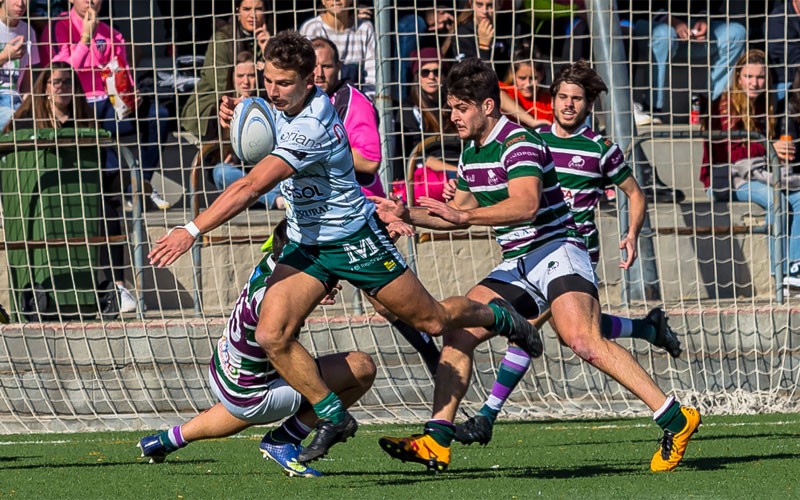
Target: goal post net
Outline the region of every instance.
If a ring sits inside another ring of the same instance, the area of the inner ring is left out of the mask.
[[[283,216],[282,210],[258,204],[204,237],[198,247],[166,268],[151,267],[146,253],[169,228],[189,221],[220,195],[214,172],[227,158],[225,135],[198,126],[209,118],[200,102],[213,107],[224,92],[235,92],[235,57],[244,52],[260,53],[256,33],[240,30],[244,11],[253,8],[271,32],[300,27],[325,11],[315,0],[206,2],[109,0],[100,15],[124,37],[133,80],[148,109],[140,108],[130,133],[123,131],[123,119],[113,123],[110,139],[95,139],[92,145],[49,138],[0,140],[3,222],[0,255],[0,302],[11,312],[12,324],[0,325],[0,433],[151,429],[179,423],[216,403],[208,387],[208,363],[241,287],[262,255],[259,246]],[[655,2],[497,0],[489,58],[496,68],[512,69],[509,85],[515,85],[513,55],[528,46],[530,68],[542,71],[539,90],[547,90],[554,74],[566,63],[583,58],[625,74],[626,85],[602,95],[591,116],[591,126],[625,147],[626,156],[648,198],[648,224],[639,240],[639,265],[632,273],[619,270],[619,244],[626,212],[623,192],[612,190],[597,211],[602,256],[597,268],[601,311],[641,319],[654,307],[664,307],[685,351],[677,359],[641,340],[619,339],[664,391],[713,415],[799,411],[800,359],[796,289],[779,286],[791,258],[791,206],[785,203],[766,208],[747,201],[712,200],[699,176],[706,141],[715,140],[698,123],[708,119],[720,41],[677,43],[664,65],[654,56],[652,27],[663,20]],[[357,1],[349,18],[374,48],[374,64],[359,59],[356,41],[339,50],[353,84],[374,100],[380,120],[382,162],[378,174],[386,192],[406,196],[409,202],[447,174],[429,166],[456,162],[462,146],[448,126],[449,115],[442,99],[420,102],[420,73],[431,75],[437,61],[440,81],[459,53],[453,46],[459,29],[475,29],[470,1]],[[370,354],[379,370],[373,387],[353,408],[360,422],[418,422],[430,417],[434,383],[421,357],[365,298],[346,285],[336,305],[319,307],[303,326],[299,340],[316,356],[357,349]],[[504,408],[504,419],[552,419],[650,415],[648,409],[624,388],[579,358],[545,325],[545,354],[535,361]],[[401,238],[396,245],[435,298],[463,295],[500,261],[500,250],[487,228],[449,233],[421,232],[413,239]],[[62,208],[25,212],[36,191],[24,191],[53,169],[36,159],[48,154],[64,172],[103,158],[109,143],[119,144],[121,165],[144,176],[132,185],[91,184],[120,200],[121,237],[95,229],[111,216],[100,204],[91,211],[73,199],[96,197],[87,180],[54,182],[39,194]],[[66,314],[62,298],[106,293],[98,284],[118,277],[98,263],[115,248],[124,248],[124,284],[136,301],[136,312],[79,318]],[[709,26],[739,26],[745,37],[735,50],[800,43],[770,31],[770,18],[784,19],[765,2],[729,2],[708,16]],[[489,394],[507,345],[498,337],[476,348],[471,382],[461,408],[471,415]],[[29,25],[40,27],[63,13],[54,11],[27,13]],[[599,45],[626,53],[623,63],[599,59]],[[210,75],[230,76],[227,90],[202,87]],[[47,314],[36,316],[37,290],[49,298]],[[782,71],[784,82],[795,69],[770,62],[771,75]],[[778,109],[778,86],[769,81],[777,112],[790,113],[789,103]],[[412,53],[408,48],[433,47],[438,59]],[[50,277],[72,271],[73,282],[56,285]],[[154,146],[159,158],[153,176],[146,169]],[[172,206],[165,211],[154,205],[153,191]],[[35,233],[23,226],[36,218],[45,229]],[[71,212],[59,204],[69,195],[76,204]],[[124,203],[144,199],[144,212]],[[150,114],[150,103],[167,114]],[[736,60],[722,65],[731,74]]]

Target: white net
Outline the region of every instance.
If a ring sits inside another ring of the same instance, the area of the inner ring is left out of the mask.
[[[220,191],[213,178],[214,167],[225,160],[225,144],[209,113],[226,89],[202,86],[203,77],[223,85],[238,53],[258,50],[257,35],[237,32],[243,7],[258,9],[262,2],[221,0],[204,2],[108,0],[99,16],[122,34],[132,77],[143,100],[132,119],[106,121],[113,138],[97,147],[101,122],[85,122],[86,135],[60,137],[20,135],[22,120],[11,120],[16,133],[0,145],[3,198],[3,250],[0,254],[0,302],[11,312],[12,324],[0,326],[0,433],[149,428],[180,422],[214,403],[206,381],[211,351],[242,285],[260,256],[259,246],[282,216],[282,211],[257,205],[203,238],[202,244],[166,269],[151,268],[144,255],[163,233],[207,207]],[[771,13],[770,2],[726,2],[709,16],[710,50],[700,40],[678,43],[662,65],[652,49],[660,2],[498,1],[490,57],[500,73],[512,66],[521,49],[541,65],[544,89],[564,62],[584,58],[613,69],[614,82],[593,113],[592,126],[626,147],[626,155],[649,198],[647,228],[640,241],[640,266],[626,274],[617,269],[622,199],[602,204],[597,213],[601,236],[600,297],[603,311],[638,318],[657,305],[666,308],[685,351],[677,360],[641,341],[621,340],[664,390],[711,413],[797,412],[800,375],[794,291],[780,286],[792,256],[790,207],[778,204],[768,210],[747,201],[712,201],[699,177],[707,134],[696,122],[705,120],[711,106],[692,96],[713,99],[720,66],[725,81],[739,55],[719,66],[718,26],[742,26],[724,40],[744,36],[736,50],[766,48],[769,40],[787,52],[800,41],[770,30],[771,18],[787,23],[787,14]],[[374,88],[370,88],[372,65],[358,59],[358,44],[346,42],[340,54],[367,94],[373,91],[381,123],[381,178],[385,190],[412,197],[427,188],[414,174],[424,166],[454,163],[460,150],[440,101],[414,102],[418,75],[425,67],[413,51],[428,46],[440,53],[442,75],[460,51],[452,31],[471,21],[468,1],[380,1],[356,3],[374,28]],[[372,355],[380,369],[373,389],[357,404],[356,414],[363,421],[417,421],[429,415],[433,385],[421,357],[368,303],[347,287],[338,305],[321,308],[307,322],[300,339],[316,356],[357,348]],[[534,364],[504,410],[517,418],[551,418],[646,414],[646,408],[624,389],[580,360],[546,328],[545,355]],[[397,243],[434,297],[464,294],[500,260],[499,249],[485,228],[454,234],[427,234]],[[480,405],[490,389],[506,345],[498,339],[477,348],[473,382],[463,405],[468,412]],[[264,6],[268,32],[298,27],[324,11],[317,1],[268,1]],[[43,2],[25,16],[32,26],[47,30],[63,2]],[[121,143],[119,164],[134,177],[113,183],[107,179],[105,152]],[[121,281],[134,299],[133,312],[117,313],[115,284]],[[795,68],[770,61],[770,68],[788,81]],[[111,211],[101,193],[119,200]],[[424,110],[442,125],[430,129]],[[41,44],[40,50],[60,51],[63,46]],[[770,255],[771,237],[779,251]],[[663,83],[658,68],[667,68]],[[171,207],[158,209],[159,199]],[[610,65],[609,56],[623,58]]]

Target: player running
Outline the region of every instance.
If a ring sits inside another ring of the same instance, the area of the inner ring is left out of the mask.
[[[542,345],[538,331],[519,314],[500,303],[483,304],[458,296],[438,302],[429,294],[398,253],[385,226],[375,213],[375,206],[362,193],[356,180],[347,134],[327,95],[314,85],[315,51],[310,41],[295,31],[283,31],[270,38],[265,50],[264,84],[269,98],[276,110],[276,148],[244,177],[231,184],[210,207],[185,226],[179,226],[160,239],[148,256],[154,266],[169,265],[187,251],[201,233],[211,231],[253,204],[258,197],[281,182],[281,190],[287,204],[288,240],[267,288],[254,338],[280,376],[311,403],[319,419],[314,437],[296,459],[305,464],[324,456],[331,446],[355,434],[358,425],[335,392],[325,383],[314,359],[295,337],[307,317],[328,291],[324,285],[332,279],[345,280],[370,295],[407,324],[433,335],[469,326],[480,326],[520,344],[533,357],[541,355]],[[219,112],[220,124],[229,126],[237,100],[224,97]]]
[[[447,204],[428,198],[420,199],[421,208],[408,208],[394,200],[376,200],[385,220],[402,220],[420,226],[438,230],[461,228],[471,225],[493,225],[504,260],[482,281],[468,292],[467,297],[484,302],[503,297],[526,317],[535,318],[550,305],[555,328],[562,341],[580,357],[613,378],[644,402],[654,413],[654,418],[665,434],[651,464],[652,470],[673,470],[682,459],[689,439],[699,426],[700,416],[696,409],[681,406],[674,397],[667,397],[626,350],[601,336],[598,294],[592,262],[561,191],[550,151],[538,135],[508,121],[499,111],[499,88],[494,70],[477,59],[467,59],[454,66],[447,77],[448,102],[460,139],[471,141],[460,157],[456,197]],[[474,348],[490,336],[485,329],[473,328],[466,332],[445,333],[440,367],[437,373],[432,418],[425,424],[424,433],[407,437],[385,437],[380,439],[380,446],[394,458],[421,463],[433,470],[445,470],[450,462],[450,446],[455,434],[453,418],[468,385]],[[555,99],[575,100],[574,96],[559,93]]]
[[[612,183],[618,186],[629,200],[630,224],[618,247],[627,253],[619,268],[628,269],[637,257],[638,238],[646,215],[646,201],[641,189],[618,146],[592,130],[585,122],[598,96],[608,90],[601,77],[583,60],[563,68],[554,79],[550,89],[553,96],[561,94],[561,98],[554,101],[555,124],[540,127],[537,131],[550,149],[564,199],[571,210],[579,232],[583,235],[592,263],[595,269],[599,260],[600,241],[595,220],[595,211],[606,186]],[[531,363],[530,357],[515,346],[510,346],[499,368],[496,380],[486,401],[478,413],[457,427],[455,439],[464,444],[478,443],[486,445],[492,439],[492,428],[503,405],[523,377]],[[627,337],[644,339],[668,351],[676,359],[681,353],[680,342],[668,324],[666,315],[661,308],[654,308],[645,318],[636,320],[605,314],[601,314],[601,335],[608,339]]]
[[[162,463],[167,455],[197,440],[221,438],[236,434],[252,426],[276,422],[289,417],[280,427],[267,433],[260,443],[260,449],[265,458],[275,460],[289,476],[320,477],[322,473],[299,462],[298,457],[302,450],[301,442],[308,436],[317,419],[309,403],[278,374],[262,348],[255,342],[255,332],[269,279],[276,265],[275,260],[281,253],[286,243],[286,221],[282,220],[276,227],[267,245],[268,252],[252,272],[238,299],[228,320],[224,334],[218,341],[209,368],[209,384],[219,403],[185,423],[143,438],[138,444],[143,457],[150,457],[150,463]],[[375,377],[376,368],[370,356],[364,352],[354,351],[319,357],[315,361],[325,383],[334,391],[346,407],[351,406],[371,387]],[[337,290],[332,285],[329,294],[322,303],[331,305]]]

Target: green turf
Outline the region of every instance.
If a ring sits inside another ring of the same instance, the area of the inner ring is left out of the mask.
[[[759,498],[782,499],[800,497],[800,414],[722,417],[706,417],[681,466],[673,473],[653,474],[647,470],[659,433],[652,421],[645,419],[515,423],[501,423],[495,430],[494,440],[487,447],[454,445],[450,470],[437,475],[426,472],[422,465],[393,461],[381,451],[376,442],[384,434],[403,435],[420,430],[419,426],[362,426],[356,438],[334,447],[329,457],[314,464],[327,474],[321,479],[288,478],[282,475],[275,464],[264,461],[257,449],[260,433],[249,432],[240,437],[196,443],[170,456],[165,464],[151,465],[140,459],[135,445],[142,433],[57,434],[0,436],[0,498],[149,499],[246,498],[276,499],[311,498],[362,500],[378,498],[454,500],[464,498],[486,500],[524,498]]]

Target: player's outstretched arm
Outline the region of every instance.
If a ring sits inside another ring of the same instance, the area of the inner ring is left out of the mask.
[[[231,184],[211,205],[186,227],[175,228],[157,241],[156,245],[147,256],[154,266],[159,267],[170,265],[189,249],[197,236],[210,231],[230,220],[238,214],[255,203],[259,197],[271,189],[281,181],[293,175],[294,171],[288,164],[278,157],[270,155],[262,160],[244,177]]]
[[[628,269],[635,261],[637,257],[637,247],[638,237],[642,229],[646,213],[646,199],[638,183],[634,177],[630,176],[621,183],[619,187],[625,194],[629,201],[629,227],[625,236],[620,242],[619,249],[625,252],[624,260],[621,261],[618,267],[624,269]]]

